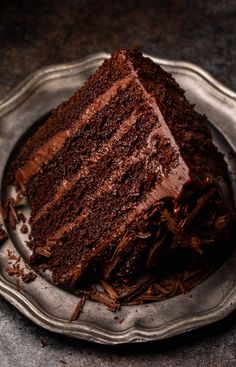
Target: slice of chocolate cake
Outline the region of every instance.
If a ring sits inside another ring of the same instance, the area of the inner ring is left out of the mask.
[[[18,157],[11,167],[11,182],[26,193],[31,210],[31,224],[30,244],[33,254],[31,258],[32,264],[41,264],[52,271],[54,282],[59,285],[81,287],[102,281],[105,288],[115,293],[120,300],[131,301],[140,295],[154,282],[167,259],[185,257],[188,261],[194,253],[199,258],[210,248],[226,243],[234,216],[234,208],[229,199],[231,192],[225,161],[213,144],[206,117],[199,114],[186,99],[183,92],[173,78],[160,67],[137,51],[118,50],[103,64],[69,100],[60,105],[26,143]]]

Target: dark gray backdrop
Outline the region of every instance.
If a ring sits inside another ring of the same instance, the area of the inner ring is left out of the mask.
[[[0,99],[5,97],[9,91],[30,73],[45,65],[77,60],[94,52],[109,51],[122,47],[139,47],[145,52],[159,57],[190,61],[200,65],[229,87],[236,90],[236,0],[220,1],[200,0],[196,1],[134,0],[119,1],[105,0],[57,0],[31,1],[1,0],[0,5]],[[54,367],[66,365],[73,367],[120,366],[124,367],[155,366],[193,366],[220,366],[236,366],[236,312],[224,320],[206,328],[163,342],[114,348],[77,341],[55,335],[35,326],[0,298],[0,367]],[[43,349],[42,344],[48,344]]]

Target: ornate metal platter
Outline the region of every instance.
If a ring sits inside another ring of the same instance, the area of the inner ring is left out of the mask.
[[[224,317],[236,308],[236,251],[230,255],[220,268],[191,292],[191,297],[181,295],[167,300],[146,305],[122,307],[115,318],[113,313],[107,311],[106,307],[92,302],[87,302],[83,311],[78,320],[71,323],[68,321],[74,308],[78,301],[77,297],[53,285],[49,280],[39,275],[34,282],[27,284],[23,283],[17,284],[15,276],[11,276],[5,271],[9,258],[9,251],[13,251],[15,255],[21,255],[23,261],[27,259],[28,249],[24,242],[25,238],[20,231],[7,228],[9,238],[0,248],[0,294],[34,322],[49,330],[63,334],[100,343],[113,344],[132,342],[141,342],[166,338],[211,323]],[[0,174],[1,182],[4,175],[4,169],[15,147],[21,144],[23,135],[39,120],[61,102],[70,96],[103,61],[109,55],[103,54],[97,54],[77,63],[58,65],[42,69],[31,76],[20,85],[4,100],[0,102]],[[205,114],[212,123],[211,127],[215,143],[224,154],[229,166],[235,196],[236,198],[236,161],[235,157],[236,147],[236,94],[219,83],[203,70],[196,66],[188,63],[151,58],[158,63],[173,75],[185,91],[189,100],[196,105],[196,109]],[[8,194],[1,183],[1,198]]]

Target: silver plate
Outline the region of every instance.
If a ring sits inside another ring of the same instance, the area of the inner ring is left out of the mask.
[[[11,250],[22,255],[23,259],[27,260],[28,252],[23,236],[19,231],[12,231],[7,227],[9,238],[0,249],[0,294],[34,322],[49,330],[74,337],[106,344],[114,344],[132,342],[141,342],[166,338],[184,332],[209,324],[224,317],[235,309],[236,303],[236,250],[218,270],[191,292],[191,297],[181,295],[167,300],[146,305],[121,307],[117,318],[103,306],[88,301],[78,321],[70,323],[68,321],[73,310],[78,301],[77,297],[60,289],[41,276],[29,284],[20,284],[24,289],[17,290],[16,279],[8,275],[5,270],[8,262],[7,250]],[[78,63],[58,65],[42,69],[31,76],[20,85],[4,100],[0,104],[0,178],[2,179],[5,166],[10,154],[22,135],[38,120],[71,95],[103,61],[109,55],[103,54],[97,54]],[[196,109],[207,115],[212,124],[212,130],[216,144],[225,155],[231,174],[234,192],[236,198],[236,162],[233,154],[236,150],[236,94],[219,83],[208,74],[197,66],[187,63],[151,58],[161,65],[174,76],[185,91],[189,100],[196,105]],[[2,185],[1,196],[7,195]]]

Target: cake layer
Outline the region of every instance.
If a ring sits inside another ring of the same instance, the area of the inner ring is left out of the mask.
[[[40,211],[31,225],[33,229],[39,227],[40,219],[44,220],[50,231],[51,227],[50,219],[54,219],[50,216],[51,211],[55,212],[59,219],[65,210],[68,214],[68,218],[65,218],[64,224],[69,218],[72,218],[84,208],[89,206],[100,193],[102,185],[104,185],[106,179],[110,179],[110,181],[114,181],[125,175],[129,167],[132,163],[132,158],[138,155],[139,148],[142,148],[146,140],[140,140],[131,146],[129,138],[135,129],[137,125],[136,125],[127,132],[123,139],[114,144],[113,148],[115,152],[124,153],[119,160],[115,160],[110,150],[97,162],[91,162],[89,166],[85,164],[68,182],[67,185],[60,185],[58,188],[58,193],[49,204]],[[145,135],[149,135],[151,126],[143,125],[137,136],[145,138]],[[127,159],[126,164],[121,166],[122,160]],[[61,204],[61,200],[63,200],[63,207]],[[130,149],[126,149],[128,144]],[[140,119],[141,124],[144,121]],[[53,230],[56,228],[53,225]],[[100,156],[98,153],[98,159]]]
[[[97,71],[95,75],[90,76],[81,88],[67,101],[58,106],[53,112],[50,118],[48,119],[47,124],[43,124],[37,131],[37,133],[31,136],[23,148],[19,158],[12,167],[12,174],[11,178],[14,179],[14,176],[19,169],[21,167],[27,162],[31,160],[36,151],[44,145],[46,141],[47,141],[58,133],[65,131],[68,127],[70,128],[74,121],[79,119],[85,113],[89,106],[93,103],[102,95],[107,92],[110,88],[114,87],[114,83],[118,82],[118,84],[122,83],[121,81],[129,74],[129,70],[120,57],[113,60],[112,66],[109,60],[105,60],[102,66]],[[101,85],[101,80],[103,81]]]

